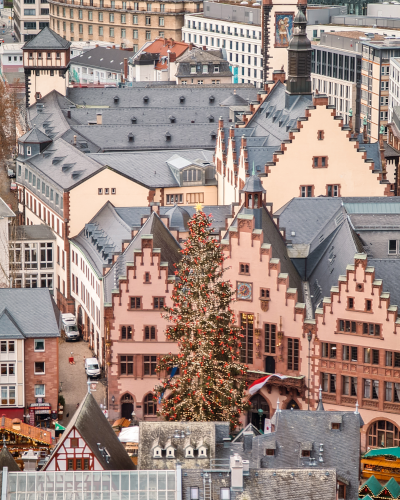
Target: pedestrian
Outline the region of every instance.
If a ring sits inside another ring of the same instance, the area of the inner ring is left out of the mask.
[[[79,401],[76,406],[77,410],[79,406]]]

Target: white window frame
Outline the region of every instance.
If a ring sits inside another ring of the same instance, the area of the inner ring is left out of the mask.
[[[34,352],[45,352],[45,339],[35,339],[34,342]],[[43,342],[43,349],[39,349],[37,346],[37,345],[39,342]]]
[[[45,390],[45,384],[35,384],[34,388],[35,394],[35,398],[44,398],[46,393]],[[37,388],[40,388],[38,387],[43,387],[43,394],[37,394]]]
[[[36,363],[39,363],[39,361],[35,361],[34,364],[34,374],[37,375],[42,375],[46,374],[45,364],[44,360],[43,363],[44,367],[42,368],[44,368],[43,372],[37,372],[36,369]]]

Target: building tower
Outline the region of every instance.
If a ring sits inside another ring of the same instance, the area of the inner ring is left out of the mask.
[[[295,13],[299,8],[305,13],[307,5],[307,0],[263,0],[262,5],[262,42],[263,64],[263,84],[265,89],[268,81],[272,80],[272,71],[282,69],[287,71],[287,49],[293,34]]]
[[[33,104],[39,99],[54,90],[65,96],[68,81],[67,74],[70,58],[70,47],[71,43],[63,38],[47,27],[46,27],[34,38],[23,45],[23,56],[25,77],[26,95],[26,105],[27,107]]]
[[[288,51],[288,68],[287,91],[288,95],[312,95],[311,80],[311,67],[312,49],[310,40],[307,37],[306,31],[307,21],[303,12],[299,10],[294,20],[294,27],[293,36],[289,44]]]

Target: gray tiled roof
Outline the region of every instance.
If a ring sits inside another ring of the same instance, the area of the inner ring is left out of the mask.
[[[4,466],[8,468],[8,472],[20,472],[21,470],[11,454],[5,444],[4,443],[1,451],[0,454],[0,468],[2,471]]]
[[[77,105],[98,106],[108,106],[111,108],[117,108],[126,107],[130,108],[143,107],[145,95],[149,98],[145,106],[152,107],[162,108],[167,105],[170,107],[181,106],[198,107],[213,106],[217,109],[220,109],[219,104],[236,88],[239,95],[245,99],[255,100],[257,95],[257,89],[253,86],[249,84],[231,84],[227,85],[218,85],[202,86],[180,85],[174,86],[168,85],[162,86],[123,88],[67,88],[67,98]],[[118,102],[113,101],[115,96],[119,98]],[[183,103],[179,98],[184,97]]]
[[[73,428],[76,429],[99,463],[101,468],[105,470],[134,470],[135,466],[122,445],[110,424],[106,418],[92,394],[87,393],[83,399],[53,451],[51,457],[53,457],[70,433]],[[99,449],[98,444],[109,453],[110,459],[108,463]],[[46,464],[43,469],[45,470]]]
[[[382,279],[383,292],[390,292],[390,301],[391,305],[396,305],[400,307],[400,289],[399,285],[400,267],[400,259],[394,259],[390,258],[382,259],[372,259],[368,259],[368,266],[375,267],[375,279]]]
[[[22,143],[42,143],[51,142],[51,138],[42,132],[38,129],[38,128],[34,127],[22,136],[18,138],[18,141]]]
[[[77,246],[87,257],[99,277],[103,276],[103,265],[112,264],[112,255],[122,252],[122,245],[123,241],[131,241],[131,231],[130,226],[126,224],[116,211],[113,205],[108,201],[76,237],[71,240],[72,244]]]
[[[108,166],[124,175],[149,188],[162,187],[173,187],[179,185],[166,162],[168,161],[175,152],[170,150],[164,151],[131,152],[127,153],[107,153],[87,155],[92,159],[102,165]],[[190,161],[194,161],[200,158],[212,162],[213,152],[204,150],[195,149],[191,150],[186,150],[176,151],[177,154]],[[187,132],[192,129],[186,128]]]
[[[16,230],[15,235],[16,236],[12,235],[13,228],[10,226],[9,230],[11,237],[15,238],[17,241],[20,240],[56,240],[56,236],[49,226],[44,224],[38,224],[36,225],[24,225],[16,226]]]
[[[22,331],[19,327],[15,320],[5,307],[0,314],[0,337],[4,338],[17,339],[24,339],[25,337]]]
[[[63,38],[48,27],[45,27],[32,39],[25,43],[22,49],[67,49],[72,43]]]
[[[128,58],[133,53],[123,50],[99,46],[85,52],[71,59],[70,65],[82,66],[123,73],[124,69],[124,58]]]
[[[59,313],[55,306],[50,290],[43,288],[30,289],[26,288],[14,289],[0,288],[0,315],[5,309],[26,338],[34,338],[59,337],[60,333],[58,324],[59,318]],[[8,332],[8,327],[4,330],[0,328],[0,336],[7,338]],[[6,325],[10,326],[10,322],[5,322],[2,326]]]
[[[0,199],[0,217],[14,217],[16,216],[14,212],[11,209],[5,202],[1,197]]]

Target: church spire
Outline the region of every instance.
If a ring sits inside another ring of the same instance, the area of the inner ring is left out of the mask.
[[[288,51],[288,68],[287,93],[292,96],[305,95],[312,95],[311,82],[311,59],[312,49],[310,40],[307,37],[306,31],[307,21],[303,12],[299,10],[294,19],[294,25],[293,36],[289,44]]]

